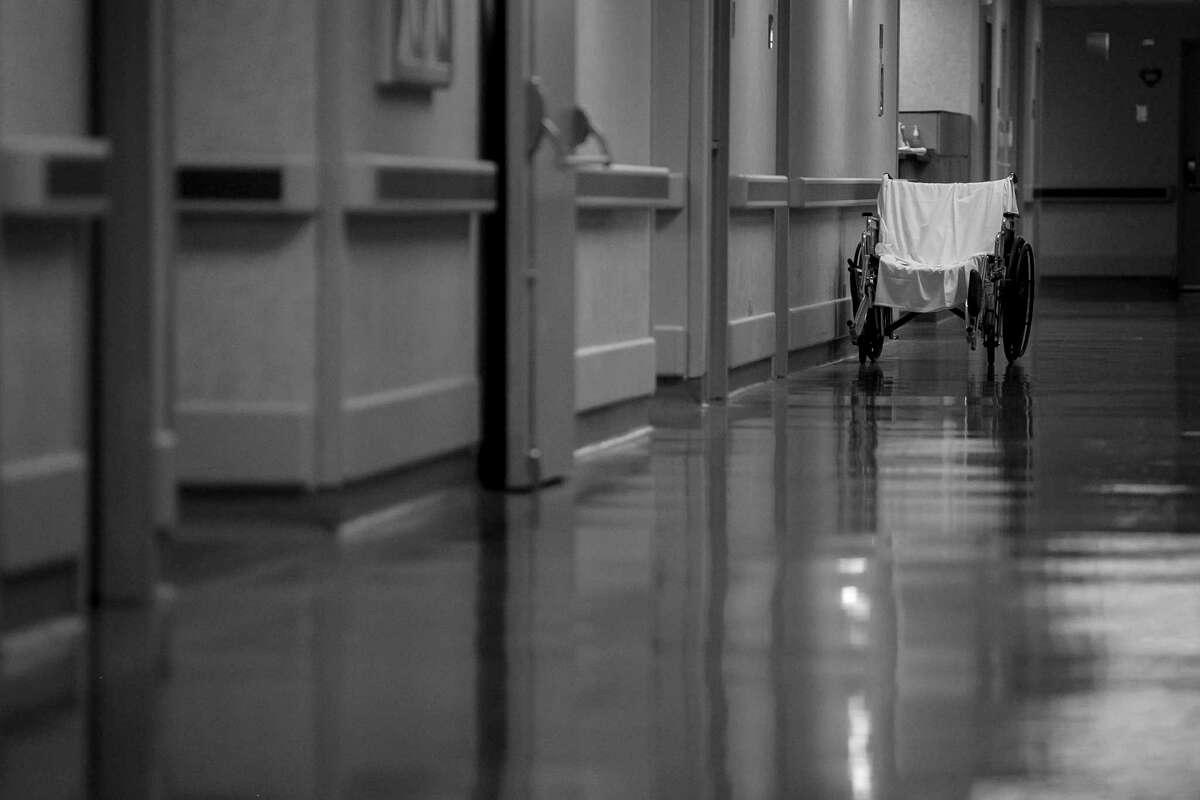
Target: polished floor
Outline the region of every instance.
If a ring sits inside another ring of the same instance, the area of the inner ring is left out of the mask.
[[[0,797],[167,798],[801,798],[850,800],[1195,799],[1200,790],[1200,302],[1178,300],[1157,284],[1042,284],[1033,344],[1018,366],[987,376],[981,353],[968,353],[956,321],[910,326],[873,367],[846,361],[745,390],[719,408],[660,402],[651,436],[587,458],[570,484],[533,496],[498,496],[462,484],[414,498],[389,530],[335,541],[301,525],[237,518],[188,524],[165,549],[166,613],[108,612],[96,618],[77,702],[8,721],[0,754]]]

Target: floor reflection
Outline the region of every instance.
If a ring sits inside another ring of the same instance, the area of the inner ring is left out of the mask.
[[[95,617],[76,702],[5,721],[0,788],[3,797],[202,798],[827,798],[839,800],[1194,797],[1200,778],[1196,752],[1200,705],[1200,437],[1193,436],[1200,368],[1189,358],[1152,359],[1162,343],[1086,349],[1112,331],[1112,303],[1122,303],[1123,330],[1172,331],[1171,348],[1195,353],[1200,336],[1178,320],[1173,301],[1056,298],[1052,286],[1043,301],[1031,353],[1018,365],[989,376],[945,326],[912,326],[912,338],[889,344],[879,365],[842,362],[744,391],[724,406],[662,410],[651,438],[583,461],[573,483],[532,496],[501,496],[461,486],[421,500],[383,535],[266,553],[260,538],[237,560],[226,520],[220,532],[190,528],[166,560],[171,587],[156,612],[113,611]],[[181,563],[219,551],[222,569],[189,570]],[[1103,366],[1104,397],[1084,389]]]

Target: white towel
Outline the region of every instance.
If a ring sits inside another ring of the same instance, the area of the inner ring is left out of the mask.
[[[896,180],[885,176],[880,187],[878,209],[881,220],[880,241],[875,250],[881,262],[875,302],[902,310],[922,312],[963,306],[965,302],[970,271],[982,269],[993,248],[995,234],[1001,229],[1004,212],[1018,211],[1012,178],[985,182],[941,184]]]

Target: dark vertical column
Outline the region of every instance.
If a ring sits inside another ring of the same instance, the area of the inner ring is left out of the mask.
[[[160,615],[152,609],[119,608],[104,610],[94,616],[91,638],[87,741],[87,796],[96,800],[150,800],[163,796],[158,763],[159,689],[158,683],[164,636]]]
[[[156,245],[159,255],[153,277],[154,305],[152,363],[154,367],[155,470],[154,523],[159,530],[175,528],[178,518],[177,438],[175,434],[175,354],[176,350],[174,300],[176,293],[175,271],[176,217],[172,209],[159,217]],[[173,195],[175,160],[173,56],[174,50],[173,2],[163,2],[159,38],[160,53],[158,60],[163,69],[160,87],[161,107],[159,113],[164,190]]]
[[[0,524],[0,624],[4,619],[4,585],[3,577],[5,573],[4,554],[7,547],[7,535],[1,522]],[[3,370],[0,370],[0,416],[3,412],[3,404],[5,377]],[[3,286],[4,270],[4,247],[0,246],[0,290]],[[5,463],[5,456],[2,437],[0,440],[0,464]],[[0,304],[0,333],[4,330],[3,323],[4,315],[2,302]],[[0,675],[4,674],[4,654],[0,650]],[[0,520],[3,520],[3,492],[0,492]],[[3,112],[3,104],[0,102],[0,130],[2,130]],[[0,756],[3,756],[4,742],[0,739]],[[0,16],[0,25],[4,21]],[[0,245],[4,243],[0,238]],[[0,339],[0,346],[4,341]]]
[[[96,516],[93,596],[96,601],[144,603],[152,597],[155,580],[153,440],[155,424],[154,305],[155,274],[163,258],[163,237],[173,209],[168,172],[167,116],[164,3],[153,0],[113,0],[101,4],[101,54],[103,116],[112,147],[109,177],[110,210],[104,236],[102,280],[97,284],[100,343],[95,467],[97,471],[98,505]]]
[[[992,162],[992,124],[995,99],[993,68],[993,24],[990,18],[992,7],[981,8],[981,52],[982,56],[980,80],[980,112],[979,123],[981,127],[982,142],[979,160],[980,167],[974,171],[973,180],[987,180],[991,178]]]
[[[729,179],[729,121],[731,26],[731,0],[717,0],[713,3],[712,58],[712,91],[710,249],[709,300],[708,304],[709,356],[704,391],[704,400],[721,400],[728,394],[728,237],[729,211],[728,195]]]
[[[507,12],[505,0],[480,0],[480,158],[497,164],[496,184],[500,205],[496,213],[484,215],[481,221],[479,256],[480,315],[479,340],[481,387],[481,442],[479,454],[479,476],[484,485],[491,489],[505,486],[508,457],[507,369],[508,347],[508,319],[507,296],[508,268],[507,207],[504,201],[508,178],[506,148],[507,94],[505,90],[507,71],[506,26]]]
[[[789,166],[790,72],[790,0],[778,0],[776,27],[776,143],[775,174],[790,176]],[[789,284],[790,208],[785,206],[774,210],[775,240],[775,294],[776,338],[774,368],[776,377],[785,377],[788,372],[788,356],[790,344],[789,325]]]

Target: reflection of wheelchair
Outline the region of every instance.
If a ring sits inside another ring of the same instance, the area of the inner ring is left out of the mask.
[[[948,310],[966,321],[966,338],[972,350],[976,348],[977,330],[981,335],[991,369],[996,347],[1002,342],[1009,363],[1023,355],[1029,343],[1035,289],[1034,258],[1031,245],[1016,234],[1015,175],[999,181],[944,184],[896,180],[885,174],[880,187],[877,214],[866,212],[866,226],[849,267],[854,319],[848,322],[852,342],[858,346],[860,363],[879,358],[885,338],[921,313]]]

